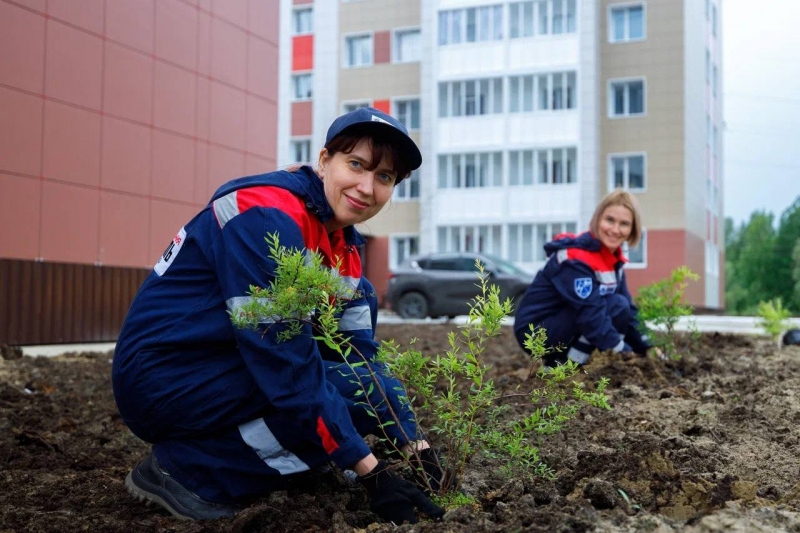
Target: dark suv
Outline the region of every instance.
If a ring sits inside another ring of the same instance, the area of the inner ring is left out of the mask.
[[[534,276],[506,260],[484,254],[470,253],[439,253],[409,258],[392,271],[387,294],[387,298],[392,309],[404,318],[417,318],[445,316],[451,317],[468,314],[470,301],[479,293],[479,280],[475,263],[478,258],[489,276],[488,283],[499,286],[501,301],[511,297],[515,310],[518,303]]]

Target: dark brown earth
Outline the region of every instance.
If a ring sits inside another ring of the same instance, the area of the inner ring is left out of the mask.
[[[557,472],[554,481],[502,477],[496,464],[478,457],[469,465],[463,479],[464,491],[478,499],[476,507],[450,510],[443,521],[396,528],[407,531],[659,531],[800,531],[800,347],[790,346],[779,351],[765,339],[726,335],[705,335],[691,354],[676,362],[598,355],[580,378],[594,382],[601,376],[610,378],[611,412],[587,408],[566,430],[540,443],[544,460]],[[351,486],[335,471],[291,491],[271,494],[232,519],[208,523],[181,522],[159,509],[136,502],[126,492],[122,483],[131,466],[144,456],[149,447],[130,433],[117,415],[109,380],[111,354],[67,354],[54,358],[26,358],[6,348],[0,361],[0,532],[120,532],[393,531],[393,525],[377,523],[362,489]],[[507,329],[486,354],[500,387],[514,387],[529,377],[529,363]],[[378,336],[403,342],[418,337],[416,348],[431,355],[445,351],[448,325],[379,325]]]

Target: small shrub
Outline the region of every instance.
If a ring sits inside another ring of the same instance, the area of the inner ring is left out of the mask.
[[[579,369],[572,361],[548,373],[538,373],[540,388],[502,395],[488,377],[489,367],[481,358],[491,339],[499,334],[503,318],[511,312],[511,301],[499,302],[499,287],[489,285],[479,262],[481,293],[472,301],[468,322],[460,331],[449,333],[450,348],[445,355],[427,356],[412,348],[402,351],[394,341],[383,341],[377,355],[377,362],[397,377],[414,396],[401,398],[411,408],[418,404],[427,412],[431,423],[430,431],[437,436],[443,450],[443,462],[448,472],[438,493],[445,501],[457,504],[461,499],[447,499],[448,494],[455,493],[469,459],[479,452],[504,459],[509,471],[514,467],[514,473],[549,476],[553,473],[541,461],[536,443],[542,436],[557,433],[585,404],[609,410],[605,392],[609,380],[601,379],[593,392],[586,390],[585,384],[572,382],[570,395],[563,386]],[[303,333],[304,325],[311,325],[314,338],[339,353],[349,366],[371,369],[367,382],[358,381],[364,401],[359,404],[377,418],[375,407],[369,403],[369,396],[377,386],[381,405],[390,405],[365,356],[338,331],[337,315],[346,300],[355,296],[341,281],[336,273],[324,267],[318,255],[289,250],[279,245],[277,234],[267,235],[269,254],[277,265],[275,277],[268,288],[250,287],[252,299],[232,320],[237,327],[260,329],[281,325],[279,340],[286,340]],[[534,363],[546,353],[544,330],[532,328],[525,341]],[[511,421],[503,421],[509,399],[531,401],[533,414]],[[413,469],[410,459],[400,454],[397,446],[384,431],[383,440],[388,448],[397,453]],[[393,425],[403,430],[397,415],[389,406],[392,420],[384,421],[380,429]],[[425,438],[420,435],[404,435],[409,441]],[[421,427],[424,420],[416,412],[418,422]]]
[[[669,277],[640,288],[635,301],[639,311],[640,327],[644,333],[648,335],[652,344],[662,349],[665,355],[675,359],[680,358],[681,354],[677,348],[678,339],[675,330],[676,325],[682,317],[692,315],[694,307],[683,302],[684,293],[690,281],[697,281],[700,277],[684,265],[673,270]],[[690,343],[697,338],[695,327],[691,327]]]
[[[790,328],[788,319],[791,315],[789,310],[783,307],[781,298],[776,298],[772,300],[759,302],[756,315],[760,318],[759,325],[767,335],[775,341],[780,350],[782,342],[781,334]]]

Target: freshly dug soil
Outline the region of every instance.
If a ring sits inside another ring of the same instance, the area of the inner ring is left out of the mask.
[[[676,362],[598,354],[579,378],[590,383],[608,377],[612,411],[587,408],[563,431],[541,441],[541,455],[557,474],[554,480],[503,477],[497,463],[478,457],[469,464],[462,481],[465,493],[477,497],[478,505],[449,511],[441,521],[402,526],[397,530],[426,532],[529,531],[565,532],[584,531],[791,531],[800,532],[800,347],[790,346],[780,350],[764,339],[715,334],[703,336],[692,352]],[[179,521],[160,509],[140,503],[128,495],[122,483],[130,468],[146,454],[149,446],[132,435],[121,421],[114,404],[110,384],[110,354],[68,354],[54,358],[20,357],[17,351],[4,348],[0,362],[0,533],[89,531],[116,532],[394,531],[371,513],[365,493],[334,470],[292,490],[269,494],[232,519],[204,523]],[[511,390],[529,378],[530,364],[507,327],[485,354],[499,388]],[[446,351],[449,324],[427,325],[379,325],[377,336],[407,345],[412,336],[418,339],[414,347],[429,355]],[[521,403],[511,409],[522,415],[531,408]]]

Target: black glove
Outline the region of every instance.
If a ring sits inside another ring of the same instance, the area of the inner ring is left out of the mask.
[[[446,473],[442,467],[437,452],[432,448],[427,448],[417,452],[416,455],[411,455],[410,460],[415,481],[421,487],[423,491],[427,492],[428,488],[428,483],[434,493],[438,492],[444,480]]]
[[[436,519],[441,518],[444,514],[444,510],[436,505],[415,486],[395,472],[389,469],[386,461],[381,460],[371,472],[364,476],[359,476],[358,480],[367,490],[370,496],[370,509],[384,520],[392,522],[398,525],[404,522],[417,523],[415,508]]]

